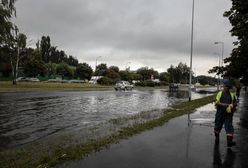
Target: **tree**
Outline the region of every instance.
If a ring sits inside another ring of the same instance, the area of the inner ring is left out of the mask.
[[[78,64],[77,68],[76,66],[75,77],[81,78],[79,79],[83,80],[85,79],[90,80],[91,76],[92,78],[93,71],[91,67],[86,63],[81,63],[83,64]]]
[[[63,80],[65,77],[70,79],[71,78],[73,77],[73,70],[69,68],[69,67],[66,63],[62,63],[58,65],[56,69],[57,74],[61,75],[62,77]]]
[[[190,73],[190,69],[187,65],[182,63],[183,62],[180,62],[177,67],[177,71],[179,74],[180,79],[179,77],[180,84],[181,83],[188,83],[188,78]]]
[[[115,82],[119,80],[120,79],[119,68],[116,66],[110,66],[107,73],[107,77],[111,79]]]
[[[137,71],[137,75],[138,74],[142,76],[142,80],[145,81],[146,80],[150,80],[153,75],[154,80],[156,77],[157,79],[159,75],[157,71],[153,70],[152,68],[150,69],[147,67],[141,67],[143,68],[139,68]]]
[[[58,63],[59,53],[58,55],[57,47],[55,46],[51,46],[50,51],[51,56],[50,61],[53,63]]]
[[[172,64],[170,67],[170,68],[167,69],[167,71],[169,75],[169,82],[171,83],[175,83],[176,70]]]
[[[51,76],[56,74],[56,64],[52,63],[47,63],[46,66],[46,70],[48,74],[48,76]]]
[[[51,50],[50,37],[48,36],[42,36],[40,43],[40,47],[42,56],[42,60],[47,63],[50,61],[51,61],[51,56],[50,58],[51,54]]]
[[[187,65],[180,62],[178,65],[179,66],[174,67],[173,65],[169,66],[171,67],[167,69],[167,71],[169,75],[169,82],[172,83],[188,83],[188,79],[190,71],[190,69]]]
[[[74,57],[70,55],[69,56],[69,57],[67,61],[67,64],[73,66],[77,66],[78,64],[78,60]]]
[[[14,26],[12,22],[11,23],[11,18],[16,15],[16,13],[15,9],[14,4],[16,1],[17,0],[1,0],[0,9],[0,49],[5,45],[7,45],[7,41],[9,41],[9,40],[12,36],[11,32],[14,28]]]
[[[232,28],[230,31],[232,36],[236,36],[237,37],[237,41],[233,42],[235,47],[232,51],[231,56],[225,59],[224,62],[229,64],[220,70],[219,69],[215,67],[211,72],[223,73],[225,77],[226,76],[229,76],[242,79],[244,83],[248,84],[248,33],[247,29],[248,27],[248,23],[247,19],[248,15],[248,1],[246,0],[231,0],[232,2],[232,6],[230,10],[224,13],[224,17],[228,17],[229,20],[232,26]]]
[[[101,64],[96,67],[95,75],[98,76],[106,76],[108,72],[108,69],[106,64]]]
[[[65,62],[66,64],[67,57],[66,53],[62,50],[60,52],[59,50],[59,54],[58,52],[59,56],[58,63]]]
[[[18,73],[19,63],[22,58],[25,54],[26,46],[26,40],[27,38],[25,34],[19,33],[17,27],[16,27],[14,31],[11,33],[13,33],[12,38],[8,43],[8,47],[7,48],[9,55],[12,70],[13,82],[14,86],[16,83],[16,79],[18,75]]]
[[[98,78],[97,83],[98,83],[102,85],[110,85],[114,84],[114,81],[111,79],[107,77],[103,77],[99,79]]]
[[[168,82],[169,80],[169,74],[167,72],[163,72],[159,74],[159,80],[162,81]]]
[[[110,70],[114,72],[119,73],[119,68],[116,66],[110,66],[109,69]]]
[[[28,60],[24,66],[24,74],[28,77],[37,77],[38,75],[45,76],[47,71],[47,69],[45,63],[42,59],[41,56],[42,58],[40,51],[36,49],[35,51],[34,49],[31,56],[29,56]]]
[[[17,27],[11,22],[11,18],[14,16],[16,16],[16,11],[14,5],[16,1],[17,0],[1,0],[0,7],[0,51],[1,57],[0,55],[1,61],[1,63],[3,59],[2,58],[7,56],[9,58],[7,59],[4,58],[4,60],[8,60],[4,62],[10,65],[10,61],[11,59],[9,56],[11,51],[12,56],[14,53],[13,48],[14,40],[16,43],[16,38],[15,41],[13,36],[17,35],[15,34],[17,33],[13,33],[16,27],[17,30]],[[15,78],[13,81],[13,84],[16,84]],[[13,72],[13,67],[12,70]],[[13,65],[12,63],[11,65]]]
[[[132,80],[130,73],[127,71],[120,71],[119,73],[121,80],[130,81]]]

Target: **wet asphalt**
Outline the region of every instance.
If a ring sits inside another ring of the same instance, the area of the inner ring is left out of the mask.
[[[226,144],[225,129],[222,130],[219,145],[215,144],[213,131],[215,110],[213,103],[200,108],[194,113],[189,116],[185,115],[171,120],[167,123],[160,127],[158,127],[121,141],[117,144],[113,144],[108,148],[92,155],[82,160],[70,161],[58,166],[60,168],[76,168],[80,167],[87,168],[149,168],[163,168],[167,167],[172,168],[194,168],[223,167],[244,168],[248,168],[248,129],[247,125],[248,121],[248,95],[242,93],[240,99],[237,112],[235,113],[233,123],[235,131],[235,140],[238,144],[234,147],[228,149]]]

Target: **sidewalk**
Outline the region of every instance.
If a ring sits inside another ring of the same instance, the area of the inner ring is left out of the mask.
[[[235,113],[234,117],[235,139],[237,143],[237,146],[232,148],[227,148],[226,143],[225,131],[222,129],[220,144],[215,146],[213,131],[215,110],[213,103],[200,108],[194,113],[190,115],[190,123],[187,115],[176,118],[171,120],[162,126],[121,141],[117,144],[111,145],[110,148],[92,155],[85,159],[77,161],[71,161],[59,166],[61,168],[76,168],[80,167],[87,168],[160,168],[168,167],[173,168],[194,168],[217,167],[232,167],[239,168],[248,167],[248,115],[248,97],[242,94],[240,100],[238,111]]]

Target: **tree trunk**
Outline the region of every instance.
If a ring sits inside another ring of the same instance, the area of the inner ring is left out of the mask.
[[[16,58],[12,57],[11,62],[12,69],[13,81],[12,80],[13,85],[17,85],[17,81],[16,81],[18,73],[19,59],[19,54],[20,50],[19,52],[19,47],[17,47],[17,55],[16,60],[13,60],[15,61],[12,60]]]

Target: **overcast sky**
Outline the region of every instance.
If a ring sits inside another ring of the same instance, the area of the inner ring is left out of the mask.
[[[190,58],[190,43],[191,21],[192,0],[69,0],[18,0],[16,4],[17,12],[17,17],[16,22],[22,32],[26,34],[31,41],[29,45],[35,45],[36,41],[43,35],[49,35],[51,38],[51,43],[70,55],[76,56],[80,62],[88,62],[94,69],[97,57],[99,63],[107,63],[108,66],[113,65],[118,66],[123,70],[126,66],[130,66],[132,70],[145,66],[152,67],[160,72],[167,70],[171,64],[176,65],[180,62],[189,64]],[[224,57],[229,55],[233,47],[232,43],[235,39],[229,33],[231,26],[227,18],[223,18],[223,12],[231,8],[231,2],[228,0],[195,0],[194,48],[193,59],[193,70],[197,75],[202,74],[206,75],[208,70],[212,67],[218,65],[218,56],[213,53],[221,54],[221,45],[214,45],[214,41],[223,41],[225,45]]]

